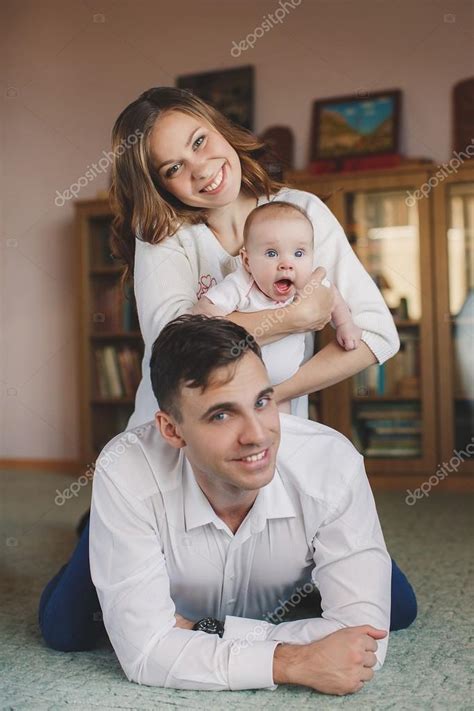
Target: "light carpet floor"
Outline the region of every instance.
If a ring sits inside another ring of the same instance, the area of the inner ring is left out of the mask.
[[[78,497],[56,506],[54,497],[72,483],[70,476],[52,473],[0,471],[0,487],[2,506],[1,532],[0,683],[0,709],[104,709],[217,709],[337,709],[442,709],[455,710],[474,709],[471,685],[474,642],[472,632],[473,498],[465,495],[450,495],[436,490],[412,507],[405,505],[403,493],[379,493],[376,497],[380,516],[389,550],[415,586],[419,603],[419,617],[410,629],[392,634],[385,666],[359,694],[343,697],[328,697],[301,687],[281,686],[276,691],[206,692],[184,691],[139,686],[127,681],[110,646],[84,653],[61,653],[45,648],[37,624],[37,602],[45,584],[68,558],[76,540],[74,526],[89,503],[90,485],[82,489]]]

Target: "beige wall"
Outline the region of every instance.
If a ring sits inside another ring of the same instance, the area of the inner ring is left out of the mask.
[[[472,56],[473,3],[468,0],[433,1],[303,0],[273,29],[237,59],[230,54],[233,41],[239,43],[279,6],[277,0],[176,0],[172,2],[105,0],[100,4],[90,0],[15,0],[3,4],[2,33],[6,65],[2,86],[2,268],[1,295],[2,437],[0,457],[74,460],[78,453],[77,340],[73,216],[73,203],[55,207],[56,190],[62,192],[108,149],[111,125],[121,109],[147,87],[174,84],[177,74],[252,64],[256,67],[256,131],[276,123],[290,125],[296,135],[298,168],[306,165],[311,103],[316,98],[387,88],[401,88],[404,92],[402,151],[409,156],[428,156],[442,162],[450,157],[450,95],[452,84],[473,73]],[[103,174],[82,191],[80,197],[90,197],[108,184]]]

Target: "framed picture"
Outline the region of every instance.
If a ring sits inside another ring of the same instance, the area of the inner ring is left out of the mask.
[[[236,124],[253,131],[254,115],[254,67],[250,65],[233,69],[214,71],[177,77],[177,88],[192,90],[194,94],[219,110]]]
[[[396,89],[361,95],[354,95],[314,101],[313,109],[310,160],[315,161],[372,156],[390,153],[397,154],[399,149],[399,123],[401,100],[401,92]]]

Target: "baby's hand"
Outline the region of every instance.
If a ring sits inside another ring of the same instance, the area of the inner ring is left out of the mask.
[[[356,349],[359,346],[362,333],[362,330],[351,321],[349,321],[337,327],[336,332],[336,338],[339,345],[348,351]]]

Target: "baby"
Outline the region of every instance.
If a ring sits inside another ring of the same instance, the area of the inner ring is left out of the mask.
[[[207,291],[194,308],[194,313],[225,316],[234,311],[253,312],[265,309],[277,309],[292,303],[297,293],[302,291],[313,273],[314,239],[312,223],[301,208],[283,201],[272,201],[256,208],[249,214],[244,227],[244,246],[241,252],[242,265],[221,282]],[[298,369],[303,360],[305,345],[305,333],[295,333],[262,347],[262,356],[268,371],[271,384],[275,385],[289,379]],[[352,321],[350,310],[334,286],[335,306],[331,315],[338,343],[348,351],[358,347],[362,332]],[[281,411],[290,413],[290,401],[279,405]],[[330,286],[328,280],[323,280],[323,285]]]

